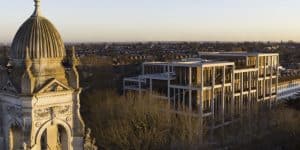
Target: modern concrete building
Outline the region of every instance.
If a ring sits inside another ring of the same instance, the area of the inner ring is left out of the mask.
[[[284,99],[293,98],[297,96],[298,93],[299,95],[300,89],[300,79],[296,79],[292,80],[283,82],[280,82],[278,85],[278,90],[277,99]]]
[[[147,91],[155,97],[159,97],[167,100],[172,108],[179,112],[192,112],[203,117],[210,116],[223,123],[233,118],[242,114],[246,111],[251,109],[253,103],[265,103],[269,105],[276,101],[278,80],[278,69],[279,55],[274,53],[255,53],[233,52],[199,52],[199,58],[185,59],[181,61],[171,62],[145,62],[142,66],[142,74],[136,77],[125,78],[123,84],[124,92],[131,91],[137,91],[140,93]]]

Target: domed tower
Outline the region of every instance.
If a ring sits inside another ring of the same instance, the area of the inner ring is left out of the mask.
[[[19,29],[14,37],[9,55],[9,64],[6,69],[0,69],[0,127],[0,149],[30,149],[34,150],[47,149],[83,149],[84,124],[81,118],[79,109],[80,109],[79,97],[80,91],[78,73],[76,69],[77,59],[72,49],[71,56],[66,56],[66,50],[62,39],[58,31],[50,21],[41,15],[40,6],[40,0],[34,0],[35,4],[35,11],[23,24]],[[63,61],[68,57],[71,65],[67,67],[63,65]]]
[[[24,94],[32,94],[26,91],[27,86],[32,86],[32,93],[38,90],[50,79],[55,79],[67,85],[67,81],[64,68],[62,65],[62,61],[66,54],[64,43],[59,33],[52,23],[47,19],[41,15],[40,8],[39,0],[35,0],[36,9],[30,18],[20,27],[13,40],[11,47],[10,56],[11,60],[10,62],[13,67],[15,71],[11,74],[13,82],[16,86],[17,90]],[[22,85],[22,80],[26,80],[28,79],[19,78],[23,72],[26,67],[26,59],[29,59],[33,62],[30,69],[32,73],[32,80],[34,80],[33,85]]]

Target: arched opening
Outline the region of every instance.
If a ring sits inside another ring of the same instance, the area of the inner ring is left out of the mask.
[[[41,145],[41,150],[68,150],[69,148],[68,144],[69,144],[68,134],[67,134],[66,130],[63,126],[59,125],[51,125],[47,127],[42,134],[40,141]]]
[[[22,134],[22,130],[21,127],[20,127],[16,125],[12,125],[9,130],[8,133],[8,148],[9,150],[13,150],[22,149],[22,140],[23,142],[22,136],[23,138]]]

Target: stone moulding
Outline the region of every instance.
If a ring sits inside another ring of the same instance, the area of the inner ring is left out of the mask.
[[[48,118],[52,116],[55,117],[62,116],[71,115],[72,112],[71,107],[70,105],[65,105],[67,106],[57,106],[45,108],[42,108],[34,110],[35,117],[38,119],[43,119]]]

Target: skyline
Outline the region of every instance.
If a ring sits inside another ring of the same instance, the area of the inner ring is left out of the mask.
[[[125,2],[118,0],[87,0],[83,2],[79,0],[73,0],[72,3],[63,1],[53,0],[41,0],[42,14],[52,22],[56,26],[65,42],[123,42],[146,41],[282,41],[286,41],[291,40],[296,41],[300,41],[300,22],[297,15],[300,11],[297,7],[300,5],[300,1],[294,0],[278,1],[280,0],[265,0],[262,2],[258,0],[247,1],[241,2],[237,0],[223,0],[219,1],[215,0],[188,0],[184,1],[176,0],[166,0],[162,2],[158,0],[129,0]],[[0,19],[4,20],[0,25],[0,43],[10,43],[21,24],[31,15],[34,9],[33,4],[33,0],[9,0],[0,11]]]

